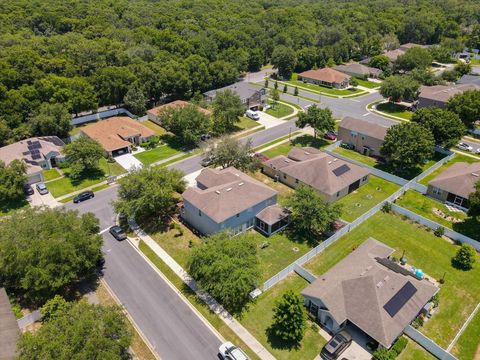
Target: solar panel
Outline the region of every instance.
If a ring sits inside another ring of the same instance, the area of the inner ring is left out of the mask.
[[[333,173],[338,177],[349,171],[350,171],[350,169],[348,165],[345,164],[333,170]]]
[[[400,310],[411,298],[417,291],[417,288],[409,281],[384,305],[384,308],[391,317],[394,317]]]
[[[39,154],[32,154],[32,159],[34,160],[41,159],[41,155]]]
[[[34,150],[30,150],[30,152],[32,155],[36,154],[40,154],[40,151],[37,149],[32,149]]]
[[[31,145],[32,143],[31,139],[30,141],[29,139],[27,142],[27,145]]]

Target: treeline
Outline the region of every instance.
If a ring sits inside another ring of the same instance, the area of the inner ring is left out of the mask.
[[[128,90],[150,105],[167,96],[173,98],[188,98],[197,96],[204,91],[234,82],[242,72],[259,70],[263,64],[293,57],[295,70],[300,71],[332,61],[336,63],[381,53],[384,49],[395,48],[399,43],[412,42],[424,44],[441,43],[475,46],[480,42],[480,4],[473,0],[406,1],[401,3],[395,0],[345,1],[241,0],[150,0],[90,1],[22,0],[12,1],[0,0],[0,144],[32,135],[42,135],[47,127],[31,126],[31,120],[37,116],[43,102],[60,104],[71,114],[93,109],[99,106],[123,103]]]

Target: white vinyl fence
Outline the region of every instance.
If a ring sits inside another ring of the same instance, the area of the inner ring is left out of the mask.
[[[74,118],[71,120],[71,124],[75,126],[78,125],[89,122],[99,120],[110,117],[124,114],[132,118],[136,117],[127,110],[128,109],[122,108],[116,108],[111,110],[103,111],[99,112]]]
[[[433,341],[417,330],[412,327],[413,326],[408,326],[404,331],[405,334],[424,348],[436,357],[441,360],[457,360],[457,358],[438,345]]]
[[[295,264],[294,271],[310,283],[314,282],[316,280],[316,276],[311,273],[299,265]]]

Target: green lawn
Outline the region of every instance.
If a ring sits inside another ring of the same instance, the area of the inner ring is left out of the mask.
[[[285,348],[281,342],[268,333],[268,328],[272,325],[273,310],[276,301],[287,291],[291,290],[298,294],[309,284],[304,279],[295,274],[291,275],[258,297],[255,303],[251,304],[247,310],[243,312],[239,320],[256,338],[269,350],[276,359],[282,360],[286,359],[291,360],[312,360],[318,355],[321,349],[326,342],[316,329],[312,328],[310,320],[308,323],[307,330],[299,348]]]
[[[65,173],[65,177],[64,177],[48,182],[47,186],[51,194],[55,197],[59,197],[70,193],[96,184],[105,180],[109,175],[120,175],[126,171],[116,162],[108,163],[106,159],[102,158],[100,161],[100,170],[95,172],[86,174],[78,180],[73,180],[68,176],[71,169],[67,168],[61,170]]]
[[[273,107],[271,107],[265,111],[268,114],[273,116],[277,118],[281,118],[289,115],[293,113],[294,111],[291,107],[286,105],[279,102],[274,106],[273,106],[271,101],[268,103]]]
[[[458,232],[475,239],[480,240],[480,222],[474,220],[468,217],[466,213],[460,211],[458,212],[452,212],[442,203],[436,200],[413,190],[410,190],[396,200],[396,204],[417,213],[422,216],[438,223],[447,228],[453,229]],[[448,216],[463,221],[454,223],[451,219],[447,219]],[[444,215],[438,214],[433,211],[434,208],[441,211]]]
[[[366,88],[373,89],[378,87],[382,84],[374,82],[358,78],[355,78],[360,86],[362,86]]]
[[[413,222],[404,220],[397,215],[379,212],[373,216],[343,237],[309,262],[304,266],[315,274],[320,275],[329,269],[351,252],[354,247],[371,237],[383,242],[396,250],[394,256],[400,258],[404,249],[409,263],[421,269],[429,276],[439,280],[446,272],[445,281],[439,293],[440,303],[438,310],[434,315],[420,330],[441,346],[446,348],[480,300],[480,257],[477,256],[477,264],[475,268],[469,271],[455,270],[450,261],[460,247],[435,236],[432,232]],[[480,339],[477,337],[477,344]]]
[[[397,358],[397,360],[433,360],[437,359],[414,341],[406,337],[408,340],[407,346]]]
[[[145,126],[155,132],[155,135],[159,136],[164,134],[168,132],[164,129],[164,128],[149,120],[147,120],[141,123],[141,124]]]
[[[478,336],[480,333],[480,311],[477,312],[471,321],[453,347],[452,352],[459,360],[465,360],[478,359],[478,354],[480,354],[480,349],[479,345]],[[474,335],[477,334],[477,336]],[[477,357],[474,356],[477,355]]]
[[[413,113],[413,112],[407,110],[405,106],[389,102],[385,102],[387,103],[382,103],[377,105],[376,109],[381,112],[407,120],[411,120]]]
[[[147,166],[159,161],[170,157],[180,153],[181,151],[174,148],[168,145],[161,145],[153,149],[144,151],[133,156]]]
[[[377,161],[375,158],[367,156],[361,154],[356,151],[348,149],[342,147],[338,147],[333,150],[333,152],[334,152],[349,158],[365,164],[369,166],[374,167],[377,165]]]
[[[48,181],[53,180],[60,177],[61,175],[57,169],[53,168],[54,169],[44,170],[43,171],[43,177],[45,182]]]
[[[253,128],[261,125],[261,124],[245,116],[241,116],[239,122],[235,124],[235,132],[241,131]]]
[[[459,154],[456,154],[453,158],[436,170],[419,181],[419,183],[426,185],[433,179],[438,175],[449,167],[453,164],[459,162],[464,162],[471,163],[478,162],[479,160],[471,157]]]
[[[294,192],[294,190],[288,186],[278,181],[277,182],[272,178],[264,174],[260,170],[253,173],[249,173],[249,175],[273,189],[277,191],[278,195],[277,199],[280,204],[284,205],[286,198]]]
[[[353,88],[345,89],[336,89],[318,85],[314,84],[306,83],[302,81],[298,81],[297,78],[298,74],[294,73],[290,81],[283,81],[282,84],[279,81],[279,89],[284,82],[294,87],[296,86],[305,88],[313,92],[318,93],[323,93],[328,95],[339,96],[345,96],[355,94],[362,92],[362,90]]]
[[[300,147],[307,147],[305,146],[314,147],[320,149],[325,147],[331,144],[331,142],[322,138],[315,138],[310,135],[303,135],[294,139],[290,142],[283,143],[277,146],[266,151],[262,152],[266,157],[272,158],[279,155],[287,155],[290,150],[295,146]]]
[[[345,220],[351,222],[385,199],[401,187],[400,186],[375,176],[371,175],[369,181],[358,189],[339,200],[337,203],[343,206],[341,218]]]

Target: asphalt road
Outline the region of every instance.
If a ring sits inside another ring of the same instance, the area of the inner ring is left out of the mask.
[[[105,255],[104,279],[113,291],[163,360],[182,360],[191,358],[205,360],[215,359],[221,342],[214,332],[202,321],[168,284],[142,257],[127,241],[118,242],[106,231],[102,234],[104,241],[103,251]],[[110,204],[116,197],[117,186],[96,193],[96,197],[79,204],[70,203],[64,206],[68,209],[77,209],[80,213],[91,212],[95,213],[100,220],[101,229],[106,229],[114,224],[115,215]]]

